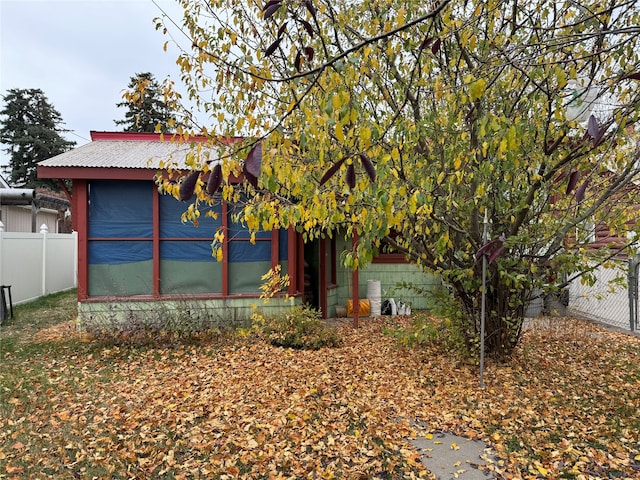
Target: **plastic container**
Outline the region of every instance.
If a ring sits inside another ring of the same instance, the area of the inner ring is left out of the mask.
[[[390,297],[389,301],[391,305],[391,315],[397,315],[398,313],[397,306],[394,299]]]
[[[381,292],[381,285],[379,280],[368,280],[367,285],[367,293],[366,297],[370,303],[371,312],[371,316],[381,316],[381,307],[382,303]]]

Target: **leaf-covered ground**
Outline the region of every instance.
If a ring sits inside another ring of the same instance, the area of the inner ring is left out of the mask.
[[[555,318],[550,326],[529,328],[514,359],[508,364],[487,364],[485,390],[478,388],[478,369],[438,350],[405,350],[383,334],[384,320],[366,321],[360,329],[342,325],[343,347],[313,351],[294,351],[245,340],[223,340],[192,344],[180,342],[167,345],[125,346],[107,345],[73,335],[64,324],[44,330],[19,346],[0,338],[0,478],[394,478],[431,477],[422,467],[418,454],[405,439],[413,433],[407,419],[426,421],[432,432],[445,430],[488,441],[501,459],[492,466],[496,478],[640,478],[640,340],[634,336],[602,330],[586,322]]]

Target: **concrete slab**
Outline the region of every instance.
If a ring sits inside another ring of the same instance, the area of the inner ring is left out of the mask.
[[[493,450],[486,443],[446,432],[425,433],[429,430],[424,430],[417,437],[409,440],[421,455],[422,461],[426,468],[440,480],[458,479],[463,480],[489,480],[497,478],[483,470],[487,465],[496,463]]]

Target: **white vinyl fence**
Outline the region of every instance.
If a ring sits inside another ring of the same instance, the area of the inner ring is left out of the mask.
[[[582,285],[580,279],[574,280],[570,286],[569,295],[569,312],[573,313],[614,326],[630,330],[630,305],[628,285],[628,277],[629,261],[618,261],[613,269],[601,267],[594,272],[597,280],[594,286]],[[622,277],[624,286],[617,285],[613,289],[610,282],[617,277]]]
[[[0,232],[0,285],[10,285],[14,305],[39,298],[41,296],[77,287],[77,233],[67,234],[43,233]]]

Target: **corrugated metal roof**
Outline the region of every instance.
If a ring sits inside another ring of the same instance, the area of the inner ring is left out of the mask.
[[[193,150],[189,143],[174,143],[167,141],[113,140],[98,140],[84,145],[46,160],[39,162],[38,166],[53,167],[109,168],[146,169],[159,169],[161,160],[165,164],[170,160],[175,164],[175,168],[186,168],[185,160],[188,153]],[[209,154],[214,160],[218,155],[215,150],[203,149],[203,154]]]

